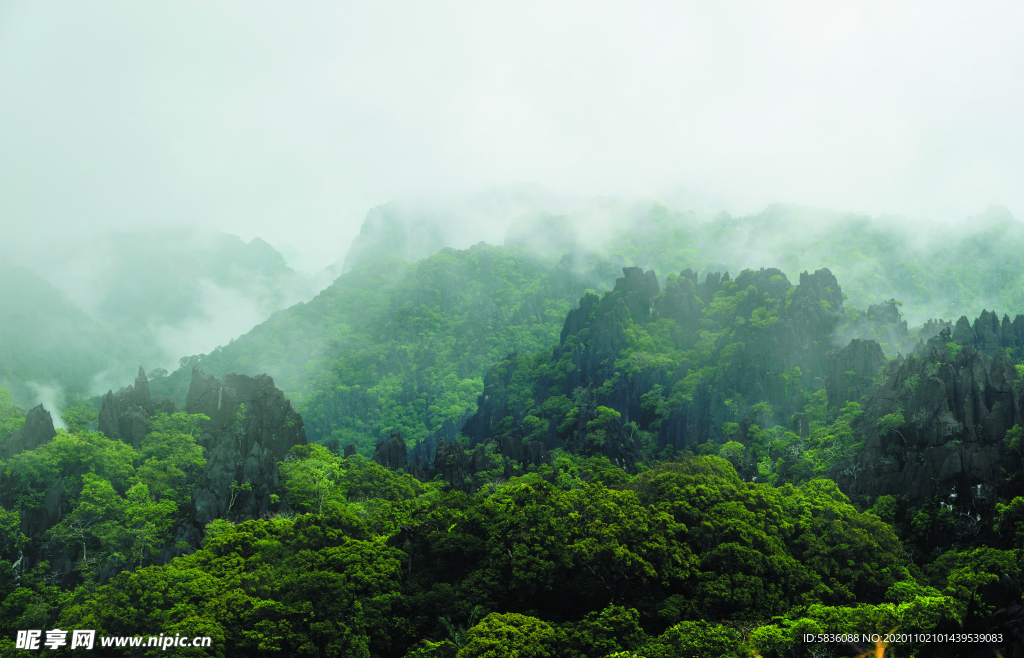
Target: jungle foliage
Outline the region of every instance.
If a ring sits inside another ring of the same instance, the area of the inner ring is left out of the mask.
[[[926,573],[912,568],[894,531],[875,515],[858,512],[829,480],[780,487],[741,481],[731,464],[719,457],[689,457],[664,463],[610,486],[592,478],[515,477],[491,490],[469,495],[385,469],[356,455],[343,460],[316,445],[295,447],[283,475],[288,498],[300,511],[240,523],[214,522],[200,550],[162,565],[138,563],[104,582],[92,576],[86,551],[120,550],[123,559],[160,532],[160,520],[174,517],[170,497],[145,496],[129,451],[91,462],[98,473],[69,474],[75,505],[53,536],[80,544],[77,584],[58,587],[43,564],[16,582],[5,580],[0,618],[4,638],[27,625],[96,629],[114,635],[187,632],[212,636],[213,646],[186,655],[505,656],[745,656],[800,644],[803,633],[929,630],[987,604],[986,585],[998,570],[1021,570],[1021,551],[987,551],[984,560],[952,552]],[[122,515],[136,519],[134,537],[121,537],[110,524]],[[60,435],[58,443],[94,445],[98,437]],[[68,465],[53,458],[67,447],[47,453],[47,463]],[[170,423],[179,440],[184,418]]]

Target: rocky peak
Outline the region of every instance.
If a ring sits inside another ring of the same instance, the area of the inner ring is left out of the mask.
[[[151,406],[152,400],[147,378],[143,368],[140,365],[138,375],[135,379],[132,395],[134,401],[137,405],[147,409]]]
[[[687,268],[676,278],[670,278],[663,294],[654,301],[658,316],[672,319],[685,331],[693,331],[698,325],[705,302],[701,298],[698,293],[697,274]]]
[[[962,315],[957,321],[952,333],[952,340],[957,343],[963,345],[967,345],[974,346],[976,337],[966,316]]]
[[[40,403],[39,405],[27,411],[24,425],[10,434],[5,445],[0,446],[0,458],[8,459],[26,450],[33,450],[50,441],[56,434],[51,415]]]
[[[951,499],[956,511],[990,517],[995,503],[994,495],[1002,480],[1001,465],[1005,463],[1004,435],[1017,422],[1021,422],[1024,393],[1014,393],[1016,372],[1011,362],[1000,352],[991,358],[967,345],[954,356],[943,346],[932,345],[929,353],[891,362],[886,368],[886,381],[866,402],[863,415],[855,428],[864,436],[864,447],[854,458],[836,466],[831,476],[851,498],[872,500],[882,495],[891,495],[901,500],[901,513],[926,506],[938,498]],[[881,418],[902,419],[901,423],[880,423]],[[957,327],[973,332],[965,319]]]
[[[661,291],[654,270],[649,270],[645,273],[640,267],[622,267],[624,277],[617,279],[610,296],[621,298],[630,312],[631,317],[634,322],[643,323],[650,317],[652,308],[652,300]]]
[[[122,440],[137,449],[141,446],[141,442],[149,430],[149,418],[156,413],[161,412],[172,414],[177,410],[173,402],[167,397],[151,398],[147,377],[141,365],[134,384],[115,394],[110,390],[104,397],[98,420],[98,430],[109,438]]]
[[[954,342],[960,345],[969,346],[993,356],[1008,349],[1018,359],[1024,356],[1024,315],[1018,314],[1012,322],[1005,313],[1000,321],[997,313],[984,310],[972,325],[965,315],[960,317],[951,332],[942,331],[930,336],[922,331],[922,338],[928,337],[924,350],[924,354],[933,347],[944,348],[947,342]]]
[[[268,375],[252,377],[230,373],[219,379],[194,368],[185,410],[188,414],[204,414],[210,418],[201,424],[207,464],[195,487],[190,518],[178,531],[176,541],[198,547],[207,523],[218,518],[245,520],[260,518],[271,510],[271,497],[279,487],[278,462],[284,461],[291,447],[307,443],[302,419]]]
[[[390,440],[379,442],[371,459],[375,462],[391,470],[395,470],[404,469],[408,463],[408,456],[406,443],[399,432],[391,435]]]
[[[713,298],[715,293],[726,283],[730,280],[729,272],[725,272],[723,276],[720,272],[709,272],[706,276],[704,281],[696,285],[696,293],[705,304],[709,304]]]
[[[879,344],[872,340],[853,339],[846,347],[829,354],[828,373],[825,384],[829,407],[833,409],[841,408],[846,402],[858,400],[871,390],[873,379],[879,369],[886,364],[887,360]]]

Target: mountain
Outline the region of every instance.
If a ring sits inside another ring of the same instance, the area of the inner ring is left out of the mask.
[[[476,411],[475,400],[488,364],[512,351],[526,355],[554,344],[562,311],[577,303],[584,290],[608,290],[623,265],[652,270],[659,287],[685,269],[702,283],[709,273],[740,272],[746,263],[782,263],[776,274],[792,280],[806,264],[812,272],[827,266],[844,283],[842,313],[828,339],[837,345],[853,338],[875,338],[887,356],[908,352],[946,325],[934,318],[962,304],[966,311],[995,297],[1009,314],[1024,311],[1015,279],[1008,275],[1020,262],[1012,247],[1024,245],[1019,223],[997,210],[964,227],[933,232],[964,248],[955,259],[935,240],[898,228],[897,222],[792,206],[773,206],[758,215],[736,219],[724,214],[706,222],[656,203],[609,201],[563,215],[534,211],[517,217],[505,232],[503,247],[477,245],[461,250],[442,247],[459,230],[461,220],[423,202],[408,201],[371,210],[351,252],[350,269],[316,298],[278,313],[233,342],[212,352],[182,359],[179,371],[165,380],[154,376],[154,385],[182,404],[193,364],[213,374],[270,372],[306,417],[311,440],[352,442],[368,457],[378,439],[400,432],[411,446]],[[916,263],[927,263],[929,276],[942,283],[923,287],[905,274]],[[991,282],[985,286],[952,286],[950,279],[967,275]],[[407,259],[404,243],[431,253],[414,264]],[[998,258],[978,247],[988,239],[1000,243]],[[906,317],[919,317],[920,328],[907,329]],[[968,297],[949,297],[957,289]],[[433,242],[417,238],[430,232]]]
[[[300,654],[414,657],[495,655],[657,657],[861,655],[886,651],[883,635],[900,628],[899,651],[937,657],[949,649],[921,638],[964,633],[981,639],[969,656],[1024,652],[1024,482],[1020,474],[1024,416],[1024,315],[990,311],[907,326],[906,306],[890,296],[856,308],[842,277],[826,266],[791,275],[783,268],[719,270],[716,261],[750,256],[751,243],[779,249],[793,258],[818,259],[798,249],[867,254],[852,279],[880,293],[899,278],[893,265],[921,247],[906,235],[891,254],[881,247],[895,234],[879,221],[866,240],[859,218],[833,217],[830,225],[847,244],[829,246],[822,229],[800,233],[823,215],[779,207],[754,218],[719,217],[709,224],[656,205],[609,206],[598,214],[528,215],[506,233],[506,245],[445,248],[414,263],[392,253],[367,256],[314,298],[275,313],[244,335],[209,353],[183,358],[177,371],[145,376],[99,400],[98,431],[55,429],[42,405],[24,413],[0,391],[0,425],[13,429],[0,447],[0,648],[25,627],[95,628],[102,637],[143,635],[161,627],[164,637],[207,635],[222,655]],[[998,266],[980,262],[996,248],[969,252],[965,262],[992,277]],[[998,217],[989,229],[1012,244],[1016,224]],[[971,298],[1010,294],[1012,279],[1003,279]],[[936,277],[961,265],[929,262]]]
[[[358,234],[344,257],[341,273],[348,272],[360,262],[382,255],[398,256],[412,262],[435,254],[442,248],[464,249],[479,242],[500,243],[505,229],[513,219],[524,213],[543,210],[562,212],[580,205],[579,199],[557,195],[537,185],[520,185],[496,188],[460,197],[448,198],[433,196],[421,196],[387,203],[369,210]]]
[[[141,363],[156,371],[200,347],[209,349],[249,329],[275,311],[313,295],[309,281],[290,270],[279,253],[257,237],[247,243],[235,236],[192,230],[152,230],[102,235],[80,242],[71,252],[47,254],[45,269],[33,271],[40,261],[24,255],[10,260],[30,260],[29,265],[4,267],[0,313],[4,331],[2,377],[21,404],[43,399],[31,387],[45,385],[54,400],[84,398],[106,387],[115,387]]]
[[[615,254],[629,264],[656,271],[662,283],[667,274],[688,268],[703,275],[710,271],[738,272],[745,268],[778,268],[793,280],[800,272],[828,268],[842,282],[851,307],[861,309],[894,298],[902,302],[902,311],[913,324],[922,324],[929,318],[979,314],[982,310],[996,308],[1011,315],[1024,312],[1024,224],[997,206],[956,225],[938,225],[885,216],[877,217],[790,205],[773,205],[758,214],[740,217],[722,213],[708,221],[700,221],[691,213],[680,213],[654,202],[617,202],[594,205],[569,214],[534,212],[516,219],[506,233],[505,244],[526,246],[542,252],[561,253],[574,249],[607,258]]]
[[[0,271],[0,382],[12,391],[16,403],[24,405],[47,394],[59,397],[61,388],[68,397],[85,397],[90,394],[96,375],[127,361],[132,354],[114,332],[73,303],[67,295],[31,270],[21,267],[4,266]]]
[[[398,431],[412,440],[423,438],[472,409],[488,366],[510,351],[533,352],[555,342],[564,313],[587,289],[602,289],[614,280],[615,268],[608,262],[568,256],[556,262],[538,259],[521,250],[479,244],[462,251],[446,249],[413,265],[396,257],[380,257],[357,265],[311,301],[278,313],[245,335],[212,353],[182,361],[182,368],[166,378],[154,378],[153,389],[179,398],[192,365],[218,376],[230,372],[249,374],[268,372],[296,402],[304,417],[310,440],[353,442],[368,456],[379,438]]]

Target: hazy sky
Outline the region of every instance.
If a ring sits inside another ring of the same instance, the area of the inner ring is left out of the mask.
[[[1024,7],[1021,3],[859,2],[484,3],[140,2],[0,2],[0,240],[61,239],[88,230],[174,223],[194,223],[303,250],[310,264],[323,265],[342,257],[370,206],[423,192],[453,195],[497,185],[534,181],[559,192],[588,195],[621,193],[660,196],[680,210],[753,212],[774,201],[947,220],[961,218],[996,203],[1024,216],[1024,40],[1020,36]]]

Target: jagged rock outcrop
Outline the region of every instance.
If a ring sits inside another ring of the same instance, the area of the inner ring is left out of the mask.
[[[565,384],[566,393],[570,393],[578,386],[593,382],[602,382],[614,372],[614,358],[626,345],[625,323],[627,319],[637,324],[646,324],[653,315],[655,298],[660,291],[658,283],[653,271],[645,272],[637,267],[623,267],[623,278],[617,279],[614,289],[601,297],[588,293],[581,299],[579,306],[568,313],[560,335],[560,345],[553,354],[553,359],[557,361],[562,354],[570,353],[574,367]],[[568,341],[570,337],[577,336],[585,329],[587,333],[586,341]]]
[[[271,496],[279,486],[278,463],[285,460],[290,448],[307,442],[301,417],[267,375],[252,377],[231,373],[219,380],[194,368],[185,411],[191,414],[204,414],[210,418],[201,425],[207,463],[194,488],[189,519],[178,531],[176,541],[198,547],[206,524],[215,519],[247,520],[261,517],[272,510]]]
[[[998,487],[1003,480],[1001,468],[1008,463],[1003,439],[1013,424],[1022,422],[1021,411],[1024,406],[1024,391],[1015,393],[1016,370],[1002,352],[991,357],[966,345],[955,355],[933,343],[928,353],[889,363],[885,369],[886,383],[867,400],[862,418],[854,429],[864,436],[864,447],[855,457],[836,466],[830,476],[855,500],[868,501],[889,494],[901,500],[901,511],[939,504],[963,517],[962,522],[972,527],[990,527]],[[898,426],[878,422],[883,417],[904,419]],[[957,322],[963,336],[965,322]]]
[[[918,344],[918,340],[911,338],[899,309],[900,303],[893,299],[879,304],[870,304],[863,315],[841,327],[838,333],[841,340],[848,340],[856,338],[873,341],[884,347],[886,352],[894,356],[898,354],[909,354]],[[926,339],[933,336],[923,332],[921,338]]]
[[[509,397],[509,386],[520,364],[514,352],[494,367],[490,368],[484,377],[484,389],[477,402],[477,412],[467,419],[462,429],[462,433],[468,440],[471,446],[481,443],[486,439],[502,432],[497,425],[508,416],[512,417],[512,428],[505,428],[506,433],[509,429],[514,429],[526,414],[522,407],[511,403]],[[453,437],[444,436],[449,445],[453,443]],[[441,450],[439,441],[437,450]]]
[[[736,309],[738,315],[748,316],[771,299],[785,300],[759,326],[743,325],[737,327],[729,340],[736,347],[733,366],[723,369],[714,379],[700,378],[688,401],[672,409],[660,425],[656,450],[660,452],[669,445],[678,451],[692,448],[708,440],[724,440],[720,430],[724,422],[737,415],[729,405],[728,390],[752,400],[768,401],[772,408],[772,415],[757,420],[760,424],[786,422],[803,407],[801,389],[820,389],[828,372],[830,341],[842,311],[842,291],[834,275],[827,269],[801,273],[799,286],[792,286],[781,271],[769,268],[756,271],[746,270],[735,279],[737,289],[747,293]],[[724,286],[728,281],[728,274],[719,283],[709,275],[704,293]],[[632,418],[640,408],[638,395],[637,404],[629,410]],[[742,414],[752,415],[751,410],[745,410],[736,421],[743,421]],[[713,291],[707,302],[715,300]],[[674,384],[668,380],[656,383]]]
[[[953,322],[940,319],[928,319],[921,327],[918,334],[918,338],[922,341],[926,341],[940,334],[945,328],[952,332]]]
[[[967,345],[974,346],[976,341],[976,336],[966,316],[961,316],[958,320],[952,332],[952,340],[961,345]]]
[[[520,368],[537,369],[530,359],[511,354],[487,372],[477,411],[462,430],[471,447],[502,434],[541,440],[551,449],[560,438],[587,454],[601,454],[630,468],[643,459],[632,429],[627,437],[623,427],[635,422],[642,431],[658,421],[657,452],[671,445],[679,451],[709,440],[720,440],[723,422],[740,422],[754,416],[751,407],[733,406],[738,395],[754,404],[763,400],[771,406],[756,419],[763,426],[788,420],[803,407],[802,390],[821,388],[827,375],[832,334],[842,313],[842,291],[830,270],[801,274],[800,286],[792,286],[779,269],[746,270],[733,281],[728,274],[709,273],[702,283],[690,269],[669,278],[663,293],[653,273],[625,267],[613,290],[600,297],[588,293],[566,316],[558,346],[553,349],[548,366],[530,385],[534,398],[532,406],[523,401]],[[631,344],[632,328],[664,318],[675,321],[671,332],[674,348],[709,361],[671,364]],[[549,419],[546,433],[538,424],[538,410],[547,398],[562,394],[577,408],[575,431],[557,419]],[[674,387],[696,370],[702,370],[683,400],[662,417],[663,405],[643,398],[657,388],[668,399]],[[616,411],[618,430],[607,427],[599,451],[586,436],[600,406]],[[629,347],[635,353],[624,366],[622,352]],[[592,392],[595,398],[582,402],[578,391]],[[712,362],[720,366],[712,370],[701,367]]]
[[[708,281],[713,281],[710,277],[704,282],[698,284],[698,274],[687,268],[676,278],[669,278],[663,295],[655,300],[655,307],[660,317],[669,318],[675,321],[682,330],[688,332],[694,331],[698,326],[702,310],[708,302],[704,300],[711,298],[707,293],[710,286]]]
[[[26,414],[24,425],[10,434],[6,442],[0,445],[0,458],[8,459],[26,450],[33,450],[50,441],[56,434],[51,415],[41,404],[29,410]]]
[[[109,438],[122,440],[138,450],[142,440],[149,431],[149,418],[157,412],[172,414],[177,410],[172,400],[165,397],[151,398],[147,377],[141,365],[134,385],[130,385],[115,395],[111,390],[104,396],[98,420],[98,430]]]
[[[449,443],[443,439],[439,442],[434,461],[433,473],[441,475],[444,482],[455,489],[466,490],[470,488],[469,481],[474,473],[473,464],[473,458],[466,453],[465,447],[461,440],[456,439],[453,445]]]
[[[20,531],[29,537],[45,531],[57,524],[61,518],[62,487],[63,481],[59,476],[47,489],[44,494],[41,506],[34,508],[22,510]]]
[[[408,464],[408,456],[406,443],[399,432],[391,435],[390,440],[380,442],[377,446],[371,460],[391,470],[396,470],[405,469]]]
[[[880,346],[873,340],[853,339],[847,346],[840,350],[830,353],[828,374],[825,382],[825,386],[829,407],[833,409],[840,408],[848,401],[857,401],[871,390],[873,379],[880,368],[886,364],[887,360]]]
[[[432,466],[424,468],[413,464],[411,468],[412,474],[420,480],[429,481],[438,476],[452,488],[473,494],[477,489],[474,478],[477,474],[501,467],[501,477],[508,478],[525,474],[531,466],[537,467],[550,462],[550,455],[544,445],[535,441],[524,441],[520,436],[502,435],[477,445],[469,451],[460,438],[450,442],[444,438],[440,439]]]
[[[412,465],[421,469],[430,469],[433,465],[434,458],[441,440],[445,440],[451,445],[473,415],[468,408],[456,419],[446,419],[441,426],[430,433],[425,439],[417,441],[409,454],[409,460]]]
[[[1017,314],[1012,322],[1005,313],[1000,321],[997,313],[984,310],[972,325],[966,316],[961,316],[954,325],[948,321],[936,332],[927,337],[923,329],[921,336],[925,341],[925,352],[933,347],[943,348],[947,344],[952,342],[963,346],[968,346],[992,356],[998,353],[1010,354],[1017,360],[1024,358],[1024,315]],[[926,328],[935,324],[930,321]]]

